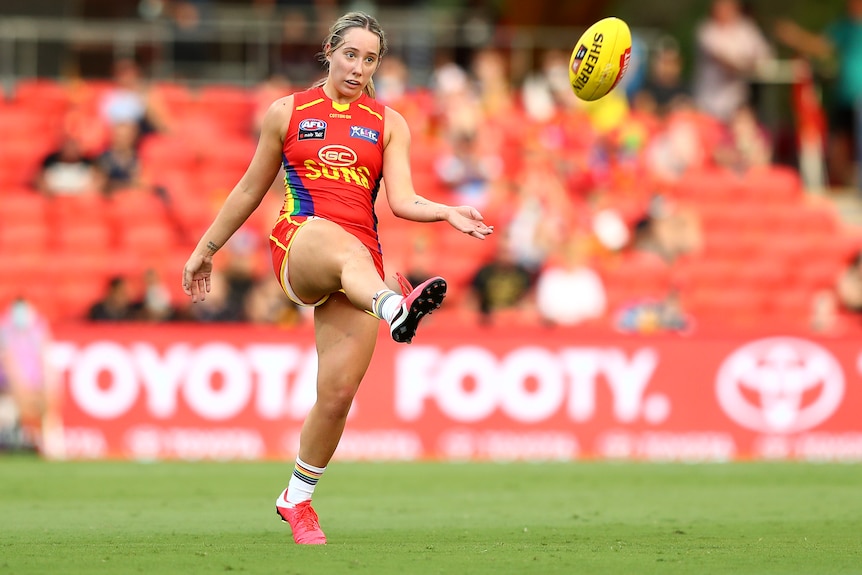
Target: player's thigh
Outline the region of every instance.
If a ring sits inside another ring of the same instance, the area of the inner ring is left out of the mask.
[[[366,372],[372,358],[376,342],[380,321],[374,317],[352,305],[344,293],[336,292],[322,305],[315,309],[315,337],[319,363],[318,372],[318,396],[352,397]]]
[[[341,271],[346,261],[351,258],[360,257],[371,259],[370,253],[360,240],[337,224],[323,219],[315,219],[305,223],[293,239],[288,256],[288,271],[291,287],[297,295],[305,301],[315,301],[342,288],[341,283]]]

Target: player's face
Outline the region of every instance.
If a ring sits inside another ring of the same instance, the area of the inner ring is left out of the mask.
[[[329,79],[334,88],[340,93],[348,97],[358,97],[370,80],[379,63],[379,52],[380,44],[378,36],[373,32],[360,28],[351,28],[344,35],[344,41],[330,54],[329,59],[330,64]]]

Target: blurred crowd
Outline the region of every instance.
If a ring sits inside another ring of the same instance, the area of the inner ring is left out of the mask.
[[[810,86],[810,58],[838,58],[833,94],[821,111],[817,101],[795,109],[800,163],[807,143],[821,155],[829,185],[858,187],[857,103],[862,97],[862,0],[848,0],[845,18],[820,34],[784,20],[768,35],[746,14],[739,0],[714,0],[696,31],[696,53],[685,54],[673,36],[634,40],[632,66],[624,83],[608,97],[590,104],[578,100],[568,85],[568,49],[543,51],[529,76],[514,82],[505,50],[478,47],[467,59],[442,50],[429,83],[416,85],[399,51],[387,56],[375,77],[378,98],[402,113],[411,125],[414,183],[421,194],[445,203],[476,205],[498,232],[485,242],[460,237],[452,231],[396,220],[381,197],[376,206],[388,276],[400,270],[415,284],[436,273],[450,278],[452,296],[433,322],[445,317],[481,325],[599,327],[623,333],[691,333],[708,325],[757,327],[787,325],[829,335],[856,328],[862,312],[862,257],[858,233],[841,226],[836,215],[803,191],[798,170],[775,163],[776,135],[762,120],[751,87],[760,73],[774,65],[777,50],[794,50],[799,86]],[[282,182],[277,178],[257,220],[242,228],[218,256],[210,293],[204,303],[191,305],[179,289],[180,267],[190,247],[249,161],[262,114],[274,99],[303,88],[316,69],[317,38],[323,36],[303,11],[287,11],[279,68],[253,88],[226,89],[227,105],[193,113],[177,104],[185,98],[202,98],[206,87],[149,81],[137,62],[120,58],[110,80],[100,83],[69,80],[62,89],[72,103],[55,126],[56,144],[42,155],[28,191],[54,202],[91,197],[131,206],[121,222],[143,219],[147,200],[162,207],[171,228],[149,228],[117,249],[100,294],[59,318],[107,322],[246,322],[290,328],[311,321],[308,310],[296,308],[284,295],[269,268],[265,237],[283,198]],[[51,377],[45,358],[51,314],[41,313],[27,286],[9,300],[0,318],[0,446],[38,444],[38,423],[51,399]],[[191,40],[205,2],[142,2],[142,15],[167,10]],[[147,260],[124,251],[152,244],[176,255]],[[74,105],[78,93],[99,87],[95,105]],[[78,250],[85,252],[106,238],[78,236]],[[193,169],[194,157],[219,150],[212,163]],[[194,62],[197,43],[190,41],[177,57]],[[256,4],[265,11],[281,5],[272,0]],[[87,207],[73,217],[94,216]],[[334,10],[326,1],[316,8]]]
[[[671,331],[689,333],[700,318],[685,279],[691,263],[712,257],[698,189],[691,189],[689,174],[720,174],[745,180],[751,174],[797,172],[775,164],[776,134],[762,121],[751,87],[760,73],[774,63],[777,50],[790,46],[802,52],[818,37],[817,55],[844,57],[841,96],[826,108],[830,122],[820,137],[832,185],[856,186],[853,123],[839,120],[862,90],[849,76],[862,75],[857,56],[840,47],[862,28],[861,0],[848,0],[847,26],[821,36],[784,20],[769,34],[747,15],[738,0],[715,0],[696,30],[696,53],[686,54],[672,36],[635,40],[632,65],[625,83],[607,98],[589,104],[576,100],[568,81],[569,48],[543,51],[530,75],[515,83],[505,50],[478,47],[467,60],[442,50],[429,83],[416,86],[399,51],[387,56],[375,77],[379,99],[403,113],[412,127],[414,181],[419,192],[442,202],[475,204],[499,232],[483,246],[471,245],[395,221],[382,199],[377,207],[387,272],[403,271],[416,282],[433,273],[453,276],[452,311],[481,323],[510,322],[534,325],[609,325],[623,332]],[[184,252],[212,215],[213,197],[231,189],[242,170],[217,184],[182,176],[180,156],[173,156],[175,170],[149,166],[147,152],[169,141],[207,140],[207,118],[193,122],[175,105],[177,92],[201,89],[148,80],[137,62],[123,58],[115,63],[113,79],[103,84],[97,107],[71,107],[59,125],[57,145],[42,157],[33,188],[52,199],[93,195],[105,198],[147,195],[159,199],[175,224],[177,252]],[[295,308],[283,295],[266,264],[266,225],[275,215],[267,211],[263,225],[242,230],[219,258],[212,292],[204,304],[192,306],[178,294],[179,268],[169,277],[163,268],[144,266],[130,273],[119,267],[106,284],[101,298],[88,303],[82,315],[93,321],[151,321],[252,322],[292,326],[307,321],[307,311]],[[248,147],[237,147],[233,163],[243,165],[249,160],[261,115],[271,101],[307,85],[295,81],[321,72],[316,61],[318,31],[305,11],[284,11],[284,43],[277,71],[253,88],[244,89],[250,112],[241,118],[240,132]],[[817,327],[836,320],[821,319],[861,310],[846,272],[840,270],[808,291],[803,320]],[[165,11],[191,36],[207,2],[142,3],[142,15]],[[277,206],[283,191],[277,178],[266,206]],[[195,41],[176,57],[193,62]],[[278,2],[259,2],[260,10],[273,9]],[[638,270],[623,281],[621,267]],[[335,11],[335,6],[324,2],[316,9]],[[800,78],[810,69],[799,59]],[[659,284],[650,280],[651,273],[666,279]],[[197,207],[180,209],[191,200]]]

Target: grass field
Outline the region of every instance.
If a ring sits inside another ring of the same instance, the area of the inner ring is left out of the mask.
[[[163,573],[401,574],[645,574],[654,573],[813,574],[862,573],[862,467],[856,465],[756,464],[695,465],[614,463],[539,464],[441,464],[337,463],[331,466],[316,492],[315,504],[330,543],[322,547],[294,546],[287,527],[274,515],[274,500],[287,480],[289,466],[275,463],[169,463],[147,464],[115,462],[47,463],[31,457],[1,457],[0,470],[0,574]]]

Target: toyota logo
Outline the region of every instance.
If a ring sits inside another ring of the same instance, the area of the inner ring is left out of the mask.
[[[788,434],[803,431],[815,427],[830,417],[839,406],[843,397],[845,384],[843,370],[835,358],[824,348],[812,342],[798,338],[778,337],[754,341],[735,351],[721,364],[716,381],[716,392],[719,403],[727,415],[739,425],[758,432],[772,434]]]

